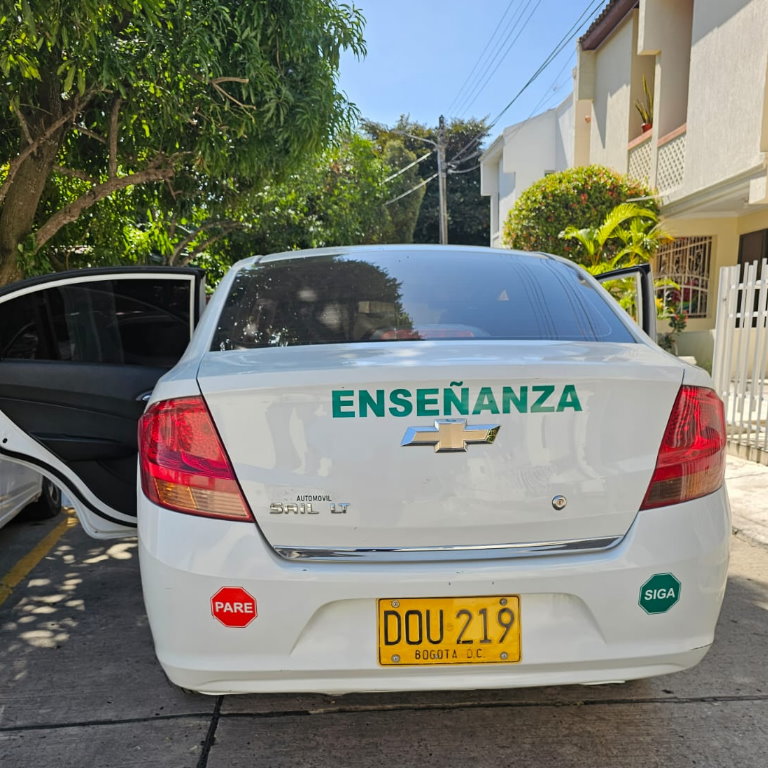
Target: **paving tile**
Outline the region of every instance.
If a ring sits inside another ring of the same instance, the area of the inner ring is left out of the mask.
[[[716,768],[765,765],[764,751],[768,738],[768,701],[719,703],[605,704],[408,712],[390,711],[275,718],[253,716],[221,718],[206,768],[296,768],[390,766],[499,768],[510,766],[535,766],[541,768],[678,768],[693,766]]]
[[[46,729],[0,731],[0,764],[5,768],[29,768],[36,766],[63,768],[187,768],[196,768],[208,730],[210,718],[184,718],[143,722]]]
[[[212,713],[214,698],[187,694],[170,684],[157,663],[143,605],[135,540],[98,542],[88,538],[79,527],[69,530],[44,560],[32,571],[29,578],[0,609],[0,727],[23,725],[45,725],[187,713]]]

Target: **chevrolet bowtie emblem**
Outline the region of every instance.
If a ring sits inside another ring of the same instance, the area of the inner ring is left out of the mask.
[[[401,443],[402,446],[418,446],[429,445],[434,446],[435,452],[457,452],[466,451],[469,444],[493,443],[501,425],[467,425],[466,419],[436,419],[433,427],[408,427]]]

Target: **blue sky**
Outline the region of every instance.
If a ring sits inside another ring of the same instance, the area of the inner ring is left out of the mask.
[[[439,116],[496,118],[555,48],[583,12],[587,12],[580,36],[608,0],[413,0],[347,0],[363,11],[368,54],[361,62],[346,54],[342,60],[339,86],[367,118],[392,125],[401,114],[409,114],[412,120],[435,126]],[[571,91],[576,42],[574,38],[499,120],[494,136],[505,125],[514,124],[559,103]]]

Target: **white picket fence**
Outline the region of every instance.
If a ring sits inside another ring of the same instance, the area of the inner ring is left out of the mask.
[[[760,262],[721,268],[719,284],[712,374],[717,392],[724,401],[730,451],[746,458],[768,464],[768,395],[766,371],[768,364],[768,262],[764,259]]]

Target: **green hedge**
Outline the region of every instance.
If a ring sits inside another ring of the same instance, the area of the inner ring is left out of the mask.
[[[582,228],[598,226],[615,206],[630,199],[651,197],[654,193],[649,187],[603,166],[590,165],[551,174],[536,182],[523,192],[510,212],[503,226],[502,241],[507,248],[531,251],[541,251],[569,257],[580,248],[574,240],[561,240],[558,234],[570,225]],[[642,205],[658,213],[659,209],[656,199],[642,200]]]

